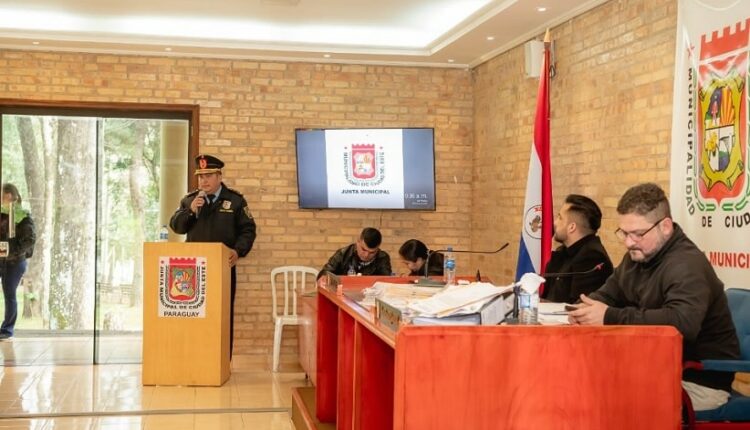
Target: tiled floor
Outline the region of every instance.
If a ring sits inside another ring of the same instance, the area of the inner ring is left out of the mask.
[[[0,368],[0,429],[196,429],[229,429],[290,430],[291,387],[308,385],[304,375],[296,367],[290,372],[271,373],[267,364],[254,364],[246,357],[236,356],[232,363],[232,376],[222,387],[187,387],[141,386],[141,368],[140,364],[64,365],[49,365],[53,358],[67,358],[76,354],[72,350],[81,346],[67,339],[63,342],[49,338],[16,338],[11,342],[0,342],[0,350],[4,366]]]
[[[10,342],[0,342],[0,354],[2,354],[2,362],[6,365],[23,365],[68,364],[88,364],[92,362],[94,353],[94,343],[93,336],[55,336],[49,337],[29,335],[30,336],[19,335]],[[141,349],[142,339],[141,335],[100,336],[98,362],[102,364],[111,363],[140,363],[142,359]]]

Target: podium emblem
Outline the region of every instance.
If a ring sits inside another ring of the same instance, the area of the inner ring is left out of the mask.
[[[160,257],[159,278],[159,317],[205,318],[206,265],[206,257]]]

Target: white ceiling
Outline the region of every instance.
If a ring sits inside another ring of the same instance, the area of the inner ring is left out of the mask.
[[[553,27],[608,0],[213,0],[0,0],[0,48],[167,55],[372,64],[415,65],[448,67],[473,67],[544,32],[546,28]]]

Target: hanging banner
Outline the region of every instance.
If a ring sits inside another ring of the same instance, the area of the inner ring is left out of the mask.
[[[687,234],[704,252],[726,287],[750,288],[747,280],[750,275],[750,182],[748,178],[748,53],[750,45],[750,2],[719,0],[679,0],[676,49],[670,197],[674,219],[680,224]]]

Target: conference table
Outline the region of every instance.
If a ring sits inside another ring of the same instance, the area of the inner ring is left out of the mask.
[[[297,429],[420,429],[592,429],[680,429],[682,346],[682,337],[675,328],[668,326],[577,326],[561,325],[431,326],[401,325],[394,331],[377,319],[375,313],[361,306],[348,295],[318,287],[314,307],[307,298],[306,311],[309,325],[304,330],[315,330],[316,347],[314,363],[306,365],[314,370],[314,387],[294,389],[292,419]],[[347,276],[341,278],[345,293],[365,289],[377,281],[410,282],[411,278]]]

